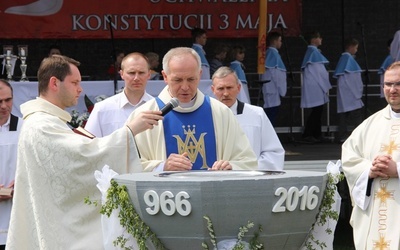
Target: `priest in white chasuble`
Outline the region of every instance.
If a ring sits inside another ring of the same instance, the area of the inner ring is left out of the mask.
[[[146,131],[135,136],[142,163],[145,171],[158,171],[213,170],[232,170],[257,169],[257,159],[246,136],[229,108],[215,99],[204,95],[198,88],[201,72],[201,62],[199,56],[192,48],[173,48],[163,57],[163,69],[162,74],[167,85],[162,91],[157,98],[146,103],[133,112],[131,116],[135,118],[139,111],[148,110],[157,110],[161,109],[170,102],[171,98],[178,98],[179,106],[175,108],[164,116],[164,120],[156,127],[150,131]]]
[[[94,177],[94,171],[102,169],[107,164],[118,173],[137,172],[142,171],[133,135],[152,127],[157,124],[158,120],[163,119],[160,111],[153,111],[143,112],[134,120],[129,121],[124,127],[105,137],[92,139],[73,132],[67,123],[72,118],[64,109],[77,104],[78,98],[82,90],[80,85],[81,77],[78,67],[79,62],[67,57],[54,55],[43,60],[38,71],[39,91],[39,98],[21,105],[24,123],[20,134],[13,206],[7,243],[7,249],[13,250],[30,249],[91,249],[95,250],[103,249],[103,244],[100,208],[84,204],[84,198],[89,197],[94,200],[101,200],[101,195],[96,186],[97,182]]]
[[[388,105],[383,109],[372,115],[356,128],[342,146],[342,155],[343,169],[348,183],[353,205],[353,210],[350,222],[353,228],[354,243],[357,249],[387,249],[396,250],[400,249],[400,183],[398,174],[400,169],[400,62],[396,62],[387,69],[384,78],[384,92]]]

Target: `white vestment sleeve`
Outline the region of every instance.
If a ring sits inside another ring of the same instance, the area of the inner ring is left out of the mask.
[[[262,132],[260,136],[261,138],[261,152],[259,157],[256,151],[256,156],[258,156],[258,169],[271,170],[275,170],[279,171],[283,170],[285,152],[277,135],[271,123],[265,114],[261,114],[262,124],[261,130]]]
[[[359,178],[356,183],[351,193],[355,204],[361,208],[362,210],[366,210],[369,204],[370,200],[370,196],[366,195],[368,183],[369,173],[369,169],[366,169]]]
[[[151,171],[156,172],[160,172],[164,171],[164,168],[165,162],[162,162]]]

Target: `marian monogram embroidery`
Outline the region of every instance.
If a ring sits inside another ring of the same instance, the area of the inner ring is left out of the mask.
[[[199,153],[202,159],[202,164],[201,169],[208,169],[207,163],[206,160],[206,151],[205,147],[204,138],[205,137],[207,133],[201,133],[198,139],[195,137],[196,131],[196,125],[192,125],[192,130],[190,125],[188,125],[186,131],[185,126],[182,126],[184,133],[185,136],[184,141],[180,136],[176,135],[172,135],[176,139],[178,146],[178,152],[179,154],[183,154],[184,152],[188,152],[188,156],[192,163],[196,161]]]

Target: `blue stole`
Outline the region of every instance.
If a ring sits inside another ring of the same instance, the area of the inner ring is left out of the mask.
[[[205,96],[203,104],[195,111],[187,113],[181,113],[173,110],[165,115],[163,122],[167,155],[168,157],[171,153],[182,154],[187,151],[189,158],[193,164],[192,170],[206,170],[211,167],[217,159],[216,150],[216,141],[210,101],[209,97]],[[156,100],[160,109],[165,105],[158,96]]]
[[[302,70],[310,63],[317,63],[328,64],[329,62],[321,53],[316,46],[310,45],[309,45],[306,52],[305,56],[304,56],[301,68]]]
[[[277,49],[273,47],[269,47],[267,50],[266,54],[265,63],[265,67],[268,68],[276,68],[282,71],[286,71],[286,68]]]
[[[349,73],[358,73],[362,72],[361,68],[360,67],[351,54],[347,52],[343,52],[341,56],[338,63],[334,73],[333,76],[333,77],[337,78],[341,75],[345,74],[346,72]]]
[[[238,78],[242,83],[243,84],[247,84],[247,80],[245,74],[245,73],[242,67],[242,63],[237,60],[235,60],[230,63],[230,68],[237,74]]]
[[[192,49],[193,49],[197,52],[200,57],[201,61],[201,65],[204,66],[210,67],[209,63],[208,62],[208,61],[205,56],[205,52],[202,47],[202,46],[197,44],[193,44]]]
[[[389,66],[394,62],[393,57],[392,59],[391,55],[388,55],[385,59],[383,63],[382,64],[379,69],[378,74],[384,74],[384,73]]]

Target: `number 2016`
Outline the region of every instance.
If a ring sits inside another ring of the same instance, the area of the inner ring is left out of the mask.
[[[186,192],[182,191],[176,194],[175,199],[174,198],[174,194],[169,191],[162,192],[160,196],[153,190],[150,190],[144,193],[144,201],[147,206],[146,210],[148,214],[153,215],[157,214],[161,210],[164,214],[168,216],[172,216],[176,212],[183,216],[186,216],[190,214],[192,208],[191,204],[188,200],[191,196]]]
[[[309,189],[308,186],[304,186],[300,191],[297,187],[291,187],[288,189],[281,187],[277,188],[275,192],[275,196],[281,197],[279,199],[273,207],[272,212],[285,212],[286,210],[290,211],[294,211],[299,205],[300,210],[304,210],[306,209],[311,210],[315,209],[318,203],[318,197],[317,193],[321,190],[316,186],[311,186]],[[299,204],[300,201],[300,206]]]

